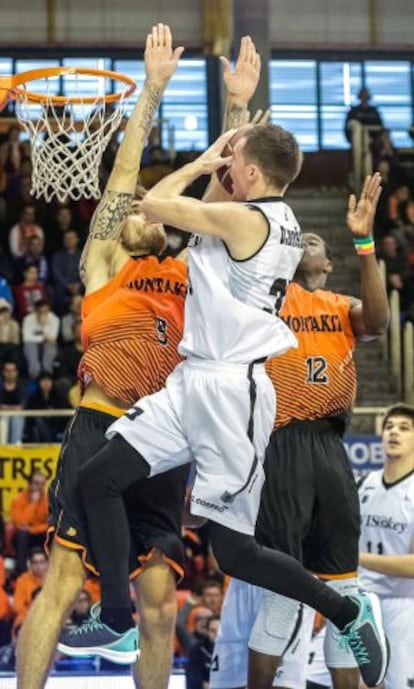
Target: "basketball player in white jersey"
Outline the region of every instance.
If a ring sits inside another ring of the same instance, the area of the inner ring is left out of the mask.
[[[384,689],[396,689],[414,686],[414,406],[396,404],[389,409],[384,417],[382,435],[385,458],[384,471],[372,471],[361,483],[359,490],[361,514],[360,563],[360,585],[364,590],[376,592],[380,599],[385,630],[391,646],[391,660],[384,682]]]
[[[386,643],[377,614],[366,597],[344,598],[307,573],[299,563],[281,553],[258,546],[253,536],[263,478],[263,461],[275,414],[275,391],[264,370],[263,361],[296,345],[296,339],[277,316],[286,290],[302,254],[300,227],[282,196],[301,168],[301,156],[294,136],[280,127],[268,125],[245,129],[228,157],[221,154],[236,132],[227,132],[196,160],[173,173],[153,187],[142,202],[142,209],[149,221],[162,222],[196,234],[191,238],[189,256],[189,289],[186,304],[184,333],[179,351],[188,358],[173,371],[164,390],[143,399],[109,428],[110,442],[81,469],[80,485],[91,544],[101,574],[103,618],[113,620],[111,627],[98,619],[60,649],[78,655],[100,648],[101,653],[129,632],[118,623],[130,609],[127,579],[128,531],[122,493],[133,483],[195,459],[196,473],[191,509],[194,514],[210,519],[212,546],[221,569],[233,576],[308,603],[334,622],[364,661],[363,673],[372,687],[381,679],[387,663]],[[201,175],[213,173],[225,164],[231,166],[234,202],[208,203],[182,196],[185,188]]]

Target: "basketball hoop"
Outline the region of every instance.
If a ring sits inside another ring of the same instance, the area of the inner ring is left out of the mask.
[[[62,203],[69,197],[75,200],[100,197],[99,180],[99,168],[102,155],[112,136],[121,123],[125,110],[125,101],[134,91],[136,87],[134,80],[123,74],[107,70],[65,67],[55,67],[28,71],[11,77],[0,77],[0,105],[10,99],[16,101],[16,117],[31,139],[31,152],[33,168],[31,193],[37,198],[42,196],[49,202],[55,195]],[[56,96],[56,80],[64,80],[70,76],[73,96]],[[100,92],[96,95],[84,95],[85,77],[99,78]],[[105,80],[120,81],[124,88],[114,93],[104,93]],[[26,87],[31,81],[42,81],[42,92],[31,91]]]

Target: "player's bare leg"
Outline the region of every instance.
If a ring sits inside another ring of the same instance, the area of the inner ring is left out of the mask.
[[[76,552],[62,547],[55,543],[51,553],[48,570],[43,588],[32,605],[20,631],[17,649],[17,689],[43,689],[52,662],[60,631],[83,584],[85,577],[81,560]]]
[[[140,655],[139,662],[134,665],[133,670],[134,679],[137,689],[167,689],[171,672],[174,633],[177,607],[176,602],[176,590],[175,575],[173,571],[163,558],[161,552],[155,551],[153,559],[146,569],[136,580],[135,585],[140,603]]]

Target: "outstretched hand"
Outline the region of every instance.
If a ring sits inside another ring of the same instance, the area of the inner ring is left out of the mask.
[[[219,57],[223,68],[223,77],[226,87],[229,96],[239,99],[247,104],[255,92],[260,76],[260,72],[261,62],[260,57],[250,36],[246,36],[242,38],[239,54],[233,72],[229,60],[223,56]]]
[[[164,85],[174,73],[184,49],[183,47],[172,48],[172,38],[171,31],[168,25],[160,23],[152,27],[152,31],[147,36],[145,53],[144,57],[145,61],[145,70],[148,79],[160,85]]]
[[[382,179],[380,174],[377,172],[371,176],[367,176],[365,180],[361,195],[358,201],[354,194],[350,195],[348,204],[347,223],[349,229],[355,237],[364,237],[372,235],[374,222],[378,201],[380,197],[382,189],[381,184]]]

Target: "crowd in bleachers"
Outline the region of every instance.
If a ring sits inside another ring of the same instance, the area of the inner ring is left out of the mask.
[[[43,585],[48,565],[48,557],[43,547],[47,534],[48,502],[45,477],[40,470],[35,470],[29,480],[27,486],[12,500],[9,520],[0,524],[0,671],[15,670],[15,650],[18,633],[30,606]],[[175,665],[186,668],[189,689],[199,689],[208,672],[215,635],[217,631],[223,597],[223,578],[210,551],[205,528],[195,531],[183,528],[183,543],[185,555],[185,570],[183,579],[178,583],[177,596],[178,612],[174,653]],[[91,606],[100,600],[99,580],[89,574],[84,586],[79,594],[75,607],[67,621],[68,625],[80,625],[88,614]],[[77,662],[63,658],[58,652],[55,659],[56,669],[66,671],[72,661],[72,668]],[[139,623],[139,606],[131,585],[131,603],[136,612],[136,619]]]

